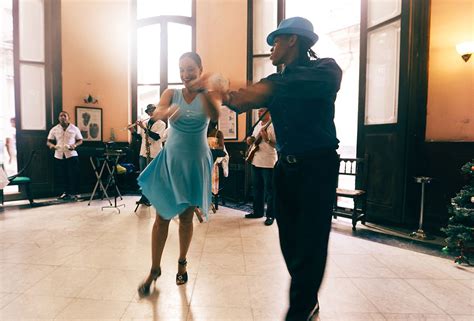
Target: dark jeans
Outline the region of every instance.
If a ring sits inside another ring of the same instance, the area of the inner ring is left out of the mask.
[[[59,159],[55,158],[56,167],[58,170],[59,176],[59,180],[64,188],[64,192],[70,195],[74,195],[78,194],[79,179],[80,177],[79,156],[74,156],[74,157]]]
[[[145,169],[148,164],[147,163],[147,158],[142,156],[139,156],[139,164],[140,172],[141,172]],[[150,163],[153,159],[154,158],[150,158]]]
[[[267,206],[266,215],[268,217],[274,217],[274,209],[273,186],[273,168],[263,168],[257,167],[252,165],[251,170],[252,177],[253,191],[253,210],[255,215],[263,216],[264,212],[264,208],[265,202]]]
[[[274,168],[275,190],[275,207],[280,239],[280,246],[289,272],[291,276],[290,295],[290,305],[285,321],[305,321],[316,303],[318,293],[323,277],[326,263],[329,234],[331,227],[332,209],[335,198],[335,192],[338,172],[339,158],[336,152],[330,152],[322,155],[300,159],[292,165],[281,157]]]
[[[142,156],[139,156],[139,162],[140,172],[141,172],[146,168],[148,164],[147,163],[147,158]],[[148,202],[148,198],[144,195],[142,194],[140,201]],[[150,163],[153,159],[154,158],[150,158]]]

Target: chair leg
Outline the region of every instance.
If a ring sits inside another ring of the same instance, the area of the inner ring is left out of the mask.
[[[25,186],[27,197],[30,203],[31,206],[34,203],[31,191],[30,184],[26,184]]]
[[[361,205],[362,211],[362,215],[361,222],[364,226],[366,223],[366,216],[367,204],[367,200],[366,195],[364,195],[361,201],[362,203],[362,207]]]
[[[1,205],[5,204],[4,203],[4,196],[3,189],[0,189],[0,197]]]
[[[352,214],[352,230],[355,231],[356,231],[357,217],[357,203],[355,197],[353,200],[354,206]]]

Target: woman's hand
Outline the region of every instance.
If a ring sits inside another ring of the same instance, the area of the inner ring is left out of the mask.
[[[190,90],[200,92],[218,92],[221,96],[225,94],[229,91],[229,80],[225,78],[219,73],[203,73],[200,77],[190,82],[189,87]]]

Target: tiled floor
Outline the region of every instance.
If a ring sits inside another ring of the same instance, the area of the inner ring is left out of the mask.
[[[133,215],[135,197],[126,197],[120,215],[114,210],[100,210],[101,203],[97,200],[88,207],[86,202],[64,204],[23,210],[7,209],[0,213],[0,320],[79,320],[254,321],[282,321],[286,309],[289,278],[279,249],[277,226],[265,227],[262,220],[245,220],[242,212],[221,207],[217,214],[213,214],[209,223],[199,224],[196,220],[194,237],[188,258],[190,278],[188,285],[177,287],[174,280],[177,267],[178,245],[176,220],[172,222],[162,264],[163,275],[157,281],[155,290],[150,297],[141,300],[136,293],[137,284],[146,276],[150,263],[150,233],[155,211],[144,209]],[[326,277],[320,295],[321,306],[320,321],[380,320],[437,320],[474,321],[474,269],[455,265],[451,261],[360,239],[333,231],[330,242],[330,252]],[[348,223],[340,219],[334,222],[339,230],[351,227]]]

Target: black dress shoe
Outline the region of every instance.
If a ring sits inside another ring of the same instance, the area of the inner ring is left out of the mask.
[[[258,218],[262,218],[263,216],[264,215],[260,215],[253,213],[249,213],[251,214],[247,214],[246,213],[245,218],[253,219]]]
[[[272,217],[267,217],[264,223],[266,226],[269,226],[273,224],[274,220],[274,218]]]

